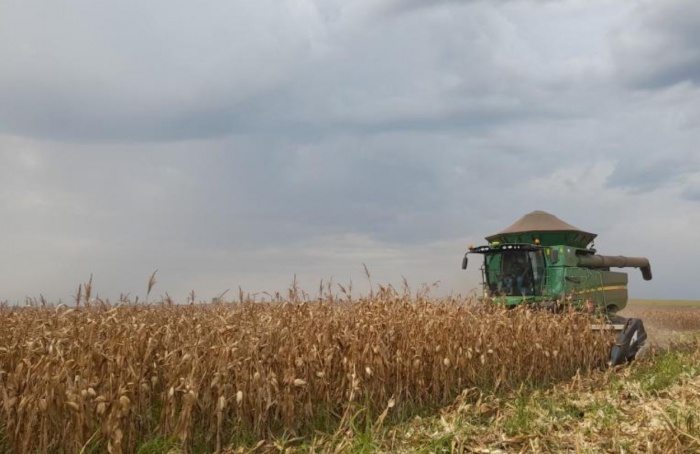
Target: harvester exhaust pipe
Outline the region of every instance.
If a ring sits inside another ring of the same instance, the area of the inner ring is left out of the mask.
[[[644,280],[648,281],[652,279],[652,272],[648,258],[638,257],[612,256],[593,255],[584,255],[579,257],[579,265],[581,266],[593,268],[608,268],[612,267],[621,268],[640,268]]]

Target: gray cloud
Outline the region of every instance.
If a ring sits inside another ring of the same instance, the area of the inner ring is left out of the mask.
[[[626,81],[638,88],[661,88],[684,82],[690,82],[696,84],[700,83],[700,48],[696,45],[700,39],[700,4],[692,0],[666,0],[640,3],[630,20],[623,25],[613,36],[613,47],[619,72]]]
[[[321,7],[310,1],[295,7],[273,7],[262,1],[253,6],[233,3],[211,4],[190,15],[187,5],[168,3],[167,8],[124,3],[96,9],[87,2],[68,5],[57,2],[43,12],[11,3],[4,6],[0,49],[9,69],[0,76],[0,132],[61,140],[122,141],[202,139],[237,134],[272,134],[304,137],[395,130],[483,128],[531,115],[554,116],[570,113],[554,102],[561,90],[542,91],[531,88],[538,75],[532,70],[536,66],[514,31],[513,24],[501,13],[479,4],[460,9],[457,16],[429,11],[396,19],[372,19],[371,8],[360,3],[356,8]],[[127,11],[139,12],[137,21]],[[12,24],[23,23],[22,30]]]
[[[676,158],[666,158],[662,157],[649,160],[634,160],[618,163],[614,171],[608,179],[610,186],[627,188],[639,193],[648,192],[670,184],[681,182],[687,176],[700,172],[700,161],[693,155]]]
[[[692,183],[687,185],[683,191],[682,196],[686,199],[691,201],[700,202],[700,184],[696,183]]]
[[[0,112],[4,131],[55,138],[128,139],[178,137],[177,127],[194,112],[228,111],[233,106],[241,106],[237,114],[241,118],[252,100],[286,80],[293,65],[308,57],[321,23],[312,4],[290,7],[264,2],[214,3],[194,9],[181,2],[163,2],[146,5],[135,2],[104,4],[99,9],[89,2],[65,2],[59,1],[40,9],[16,1],[4,3],[0,10],[0,51],[5,69],[0,77],[0,99],[4,107]],[[228,122],[234,126],[239,123],[235,117]]]

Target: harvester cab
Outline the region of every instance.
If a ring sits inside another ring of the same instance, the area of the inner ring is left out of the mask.
[[[551,214],[541,211],[535,211],[526,215],[509,227],[499,233],[486,237],[488,244],[476,247],[470,246],[463,259],[462,268],[467,269],[469,254],[483,254],[482,276],[483,288],[482,301],[503,304],[509,307],[524,305],[558,311],[568,308],[602,316],[607,323],[594,325],[594,329],[612,330],[618,333],[615,345],[612,350],[610,362],[615,365],[634,359],[646,340],[646,333],[640,319],[625,319],[617,315],[617,311],[624,309],[628,300],[628,276],[626,272],[612,271],[611,268],[640,268],[644,280],[651,280],[652,274],[649,259],[638,257],[610,256],[598,255],[593,245],[596,234],[586,232],[563,221]]]

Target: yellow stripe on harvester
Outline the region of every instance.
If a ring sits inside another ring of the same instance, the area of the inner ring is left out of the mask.
[[[625,290],[627,290],[627,286],[625,285],[615,285],[611,286],[606,286],[588,289],[586,290],[577,291],[577,293],[587,293],[601,291]]]

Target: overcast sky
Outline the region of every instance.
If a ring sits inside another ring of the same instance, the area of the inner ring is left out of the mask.
[[[115,298],[122,292],[143,297],[149,273],[159,269],[156,292],[182,301],[192,288],[203,300],[240,285],[249,292],[285,290],[296,273],[303,287],[312,291],[323,277],[363,288],[362,262],[367,264],[375,281],[399,284],[403,275],[414,285],[441,280],[440,293],[467,292],[479,282],[476,262],[466,273],[458,269],[466,246],[500,230],[531,210],[547,210],[572,224],[597,233],[599,253],[650,257],[655,280],[645,283],[634,269],[630,276],[632,297],[700,298],[700,2],[693,0],[460,1],[456,0],[245,0],[180,1],[4,0],[0,3],[0,299],[15,301],[42,293],[51,300],[67,299],[92,272],[99,296]]]

